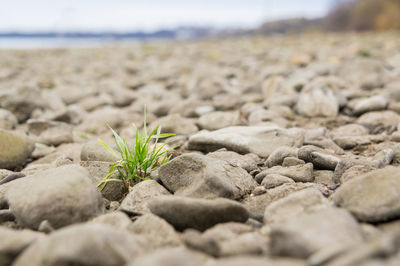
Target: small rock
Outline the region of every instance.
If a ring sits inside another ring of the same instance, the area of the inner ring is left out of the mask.
[[[335,170],[336,166],[340,161],[340,158],[332,154],[326,152],[321,149],[317,148],[313,146],[302,146],[304,147],[300,148],[298,154],[299,158],[307,162],[311,162],[314,166],[314,167],[318,169]]]
[[[157,126],[161,126],[161,133],[172,133],[186,135],[193,134],[199,131],[198,130],[198,129],[194,122],[190,119],[186,118],[183,117],[178,114],[172,114],[167,116],[166,116],[159,119],[155,121],[149,126],[150,130],[154,130]]]
[[[219,198],[211,200],[188,198],[172,196],[160,196],[155,198],[150,202],[149,207],[152,212],[164,219],[171,224],[178,230],[181,231],[188,228],[191,228],[203,231],[219,223],[230,222],[244,222],[248,219],[249,214],[245,207],[239,203],[231,200]]]
[[[388,107],[388,102],[385,97],[378,95],[377,96],[373,96],[369,98],[363,99],[357,102],[358,103],[354,106],[353,111],[355,115],[360,115],[367,112],[384,110]]]
[[[146,180],[136,184],[122,202],[119,208],[122,211],[126,212],[130,214],[139,215],[150,213],[148,206],[149,201],[156,196],[169,195],[171,194],[164,187],[154,180]]]
[[[5,109],[0,109],[0,129],[11,130],[15,128],[18,123],[18,121],[16,117],[15,117],[13,113]]]
[[[215,112],[212,112],[202,115],[199,119],[197,123],[199,125],[200,129],[213,130],[217,130],[222,128],[241,125],[242,123],[239,112],[226,112],[219,111]]]
[[[61,122],[50,121],[50,122],[38,120],[28,120],[28,127],[29,135],[33,137],[37,142],[50,146],[57,146],[64,143],[69,143],[73,142],[72,126],[68,124]]]
[[[12,169],[23,166],[29,157],[32,153],[35,147],[33,141],[26,136],[26,135],[14,132],[3,130],[0,129],[0,168],[8,169]]]
[[[287,157],[283,159],[282,165],[283,167],[287,167],[299,165],[304,165],[305,163],[306,162],[302,160],[295,157]]]
[[[290,178],[297,182],[312,182],[314,177],[313,176],[313,166],[311,163],[307,163],[307,164],[288,167],[276,166],[267,169],[263,171],[255,177],[256,181],[260,183],[262,182],[262,181],[267,175],[272,174],[277,174],[285,176]]]
[[[289,177],[278,174],[267,174],[263,179],[261,183],[261,185],[267,189],[274,188],[283,184],[288,183],[295,183],[295,181]]]
[[[276,165],[281,165],[286,157],[293,157],[297,158],[298,149],[293,147],[292,147],[282,146],[284,147],[280,147],[272,152],[268,158],[266,162],[266,165],[269,167],[278,166]]]
[[[83,145],[81,150],[80,159],[83,161],[98,161],[111,162],[115,160],[115,159],[111,153],[107,151],[105,147],[101,145],[101,143],[97,141],[89,141]]]

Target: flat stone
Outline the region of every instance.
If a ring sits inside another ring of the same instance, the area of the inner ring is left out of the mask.
[[[303,144],[304,138],[304,134],[303,130],[292,128],[294,129],[286,129],[275,127],[263,126],[237,127],[231,127],[209,132],[201,132],[190,137],[189,140],[189,149],[194,150],[198,150],[206,152],[211,152],[223,148],[237,152],[241,154],[254,153],[261,157],[268,157],[273,151],[282,146],[299,147]]]
[[[249,213],[243,205],[235,201],[221,198],[211,200],[190,198],[173,196],[160,196],[155,198],[150,202],[149,207],[152,212],[164,219],[171,224],[178,230],[181,231],[188,228],[191,228],[203,231],[219,223],[230,222],[244,222],[249,218]]]
[[[313,165],[310,163],[306,163],[308,164],[291,166],[289,167],[275,166],[262,171],[261,173],[257,174],[255,178],[257,182],[261,183],[264,178],[268,175],[273,174],[277,174],[288,177],[292,179],[297,182],[311,182],[314,180],[313,173]]]
[[[394,167],[386,167],[386,168],[373,171],[353,178],[344,183],[333,195],[333,200],[337,205],[350,211],[358,220],[366,222],[382,222],[400,217],[400,203],[398,200],[400,196],[400,180],[399,169]]]

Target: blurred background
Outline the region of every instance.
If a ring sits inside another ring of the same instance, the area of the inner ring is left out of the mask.
[[[306,0],[302,1],[292,0],[207,0],[197,1],[175,0],[79,0],[57,0],[8,0],[2,2],[0,13],[0,48],[37,48],[103,45],[112,42],[169,39],[193,39],[203,37],[283,34],[310,31],[364,31],[400,29],[400,0]]]

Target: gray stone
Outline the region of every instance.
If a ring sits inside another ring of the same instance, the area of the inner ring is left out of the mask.
[[[336,183],[334,180],[334,173],[333,171],[325,170],[317,170],[313,172],[314,176],[314,182],[320,184],[325,185],[329,187],[335,185]]]
[[[14,230],[0,226],[0,233],[2,241],[0,241],[0,265],[11,265],[15,258],[23,252],[27,247],[40,239],[44,237],[41,233],[34,232],[29,230]]]
[[[282,146],[284,147],[280,147],[272,152],[268,158],[266,162],[266,165],[269,167],[278,166],[276,165],[281,165],[286,157],[297,157],[298,150],[297,148]]]
[[[388,102],[385,97],[384,97],[380,95],[376,95],[378,96],[373,96],[369,98],[363,99],[357,102],[354,107],[353,111],[355,115],[360,115],[367,112],[376,111],[380,111],[386,109],[388,105]]]
[[[333,92],[330,88],[326,87],[315,87],[315,84],[313,84],[308,87],[302,90],[296,107],[297,111],[302,115],[309,117],[315,117],[319,116],[328,117],[333,117],[337,116],[339,109],[339,103]]]
[[[234,166],[238,166],[244,169],[248,172],[250,172],[258,168],[257,164],[260,162],[260,158],[257,155],[249,153],[250,154],[242,155],[231,151],[227,151],[223,150],[225,151],[219,151],[208,153],[207,156],[209,157],[218,159],[223,160],[227,162],[231,165]]]
[[[249,194],[256,184],[251,176],[245,170],[240,167],[229,164],[225,161],[212,158],[206,156],[192,153],[194,154],[184,154],[172,160],[159,168],[159,176],[164,186],[170,191],[177,195],[194,197],[209,198],[223,197],[235,199],[240,198],[246,194]]]
[[[366,113],[359,117],[357,121],[359,124],[367,126],[375,126],[381,124],[385,126],[391,126],[396,127],[400,122],[400,115],[392,111],[376,111],[374,112],[370,112]]]
[[[151,213],[148,213],[141,216],[130,225],[129,224],[128,230],[132,233],[146,237],[149,241],[149,245],[154,249],[165,247],[174,247],[179,246],[183,244],[179,236],[172,226],[164,220],[155,215]]]
[[[182,239],[187,247],[194,250],[201,252],[202,252],[211,256],[216,257],[220,256],[221,250],[219,245],[216,240],[210,237],[207,237],[203,235],[199,231],[192,229],[186,229],[182,235]]]
[[[212,130],[216,130],[227,127],[236,126],[243,124],[243,122],[241,121],[239,112],[228,112],[219,111],[215,112],[212,112],[202,115],[199,119],[197,123],[199,125],[200,129]]]
[[[38,229],[39,224],[44,220],[48,220],[55,228],[59,228],[74,223],[85,221],[102,213],[102,202],[100,194],[90,179],[89,174],[84,168],[74,165],[67,165],[60,167],[51,169],[20,179],[10,182],[11,185],[6,192],[6,199],[9,205],[10,209],[16,217],[18,223],[22,226],[34,229]]]
[[[314,188],[308,188],[293,193],[283,198],[273,202],[266,208],[264,215],[264,223],[271,225],[277,225],[288,222],[293,220],[297,217],[306,213],[310,213],[325,209],[330,207],[329,201],[324,197],[318,189]]]
[[[0,129],[0,168],[13,169],[17,167],[21,167],[27,160],[32,153],[35,147],[33,141],[25,135],[21,133],[13,132]]]
[[[128,230],[128,229],[132,224],[132,222],[130,218],[124,213],[120,211],[115,211],[110,213],[109,213],[98,216],[91,220],[90,222],[94,223],[98,223],[107,225],[112,226],[120,230]]]
[[[335,155],[313,146],[302,146],[304,147],[300,148],[298,154],[299,158],[307,162],[311,162],[314,166],[315,168],[319,169],[334,170],[336,166],[340,161],[340,158]]]
[[[68,124],[61,122],[50,121],[50,122],[38,120],[28,120],[28,129],[29,135],[33,138],[38,142],[50,146],[57,146],[64,143],[69,143],[73,142],[72,126]]]
[[[286,183],[282,185],[271,189],[268,189],[266,193],[256,196],[250,196],[245,198],[242,202],[252,215],[263,216],[266,208],[268,205],[275,201],[285,197],[293,192],[312,187],[318,188],[317,184],[309,183]]]
[[[153,122],[149,127],[150,130],[154,130],[157,126],[161,126],[161,133],[172,133],[184,135],[194,134],[194,133],[198,132],[198,129],[194,122],[191,119],[185,118],[178,114],[173,114],[166,116],[159,119]]]
[[[274,188],[278,186],[282,185],[286,183],[295,183],[295,181],[289,177],[278,174],[269,174],[265,176],[262,181],[261,184],[263,186],[267,189]]]
[[[304,136],[304,132],[299,129],[284,129],[276,127],[261,126],[243,127],[231,127],[209,132],[201,132],[190,137],[189,140],[189,149],[210,152],[223,148],[243,154],[252,153],[256,154],[261,157],[268,157],[273,151],[282,146],[299,147],[303,144]]]
[[[360,244],[363,240],[361,230],[358,224],[352,216],[347,211],[331,207],[330,208],[309,214],[304,214],[286,223],[277,225],[273,227],[270,236],[270,245],[271,255],[278,256],[285,256],[301,258],[307,258],[312,254],[330,246],[342,245],[347,246]]]
[[[103,197],[111,201],[118,201],[123,199],[127,192],[127,189],[122,181],[119,182],[115,181],[107,182],[103,188],[101,181],[107,176],[112,165],[113,164],[109,162],[97,161],[81,161],[80,166],[84,167],[89,172],[89,176],[95,186],[97,186]],[[119,173],[115,173],[110,176],[110,178],[120,180],[120,176]]]
[[[292,166],[288,167],[276,166],[267,169],[258,174],[257,174],[255,178],[257,182],[261,183],[262,181],[267,175],[272,174],[277,174],[285,176],[290,178],[297,182],[311,182],[314,180],[313,173],[313,165],[310,163],[306,163],[308,164]]]
[[[336,204],[350,211],[358,220],[368,222],[381,222],[400,217],[400,203],[398,199],[400,196],[400,180],[399,169],[394,167],[387,167],[387,168],[376,170],[354,178],[346,182],[337,190],[333,196],[333,199]]]
[[[203,254],[184,248],[164,248],[151,253],[140,256],[134,259],[131,263],[127,264],[127,266],[203,266],[204,264],[209,258]]]
[[[81,150],[80,159],[83,161],[100,161],[111,162],[119,158],[114,158],[114,156],[109,152],[106,149],[99,141],[89,141],[83,145]]]
[[[170,194],[164,187],[154,180],[147,180],[137,183],[132,189],[122,202],[119,208],[122,211],[129,212],[127,213],[140,215],[143,214],[150,213],[150,210],[148,208],[148,204],[151,199],[157,196],[170,195]]]
[[[236,256],[228,258],[224,258],[216,260],[205,265],[208,266],[241,266],[245,265],[258,266],[304,266],[309,265],[304,261],[299,259],[285,258],[271,258],[259,256],[252,256],[246,255],[248,256]]]
[[[17,259],[13,264],[19,266],[30,265],[34,266],[45,265],[51,266],[66,265],[80,265],[84,266],[95,265],[103,266],[118,265],[123,265],[132,260],[140,254],[144,253],[148,247],[145,240],[126,231],[119,230],[114,227],[95,223],[88,223],[70,226],[57,231],[29,246]]]
[[[239,203],[231,200],[220,198],[211,200],[190,198],[171,196],[160,196],[155,198],[150,202],[149,207],[152,212],[164,219],[175,227],[176,229],[181,231],[188,228],[191,228],[203,231],[219,223],[230,222],[244,222],[248,219],[249,214],[245,207]]]
[[[302,160],[295,157],[287,157],[283,159],[282,165],[283,167],[287,167],[299,165],[304,165],[305,163],[306,162]]]
[[[15,117],[13,113],[5,109],[0,109],[0,129],[11,130],[15,128],[18,123],[18,121],[16,117]]]

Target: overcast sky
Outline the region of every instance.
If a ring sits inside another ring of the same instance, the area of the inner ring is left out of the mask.
[[[298,16],[315,17],[325,14],[333,0],[0,0],[0,30],[100,30],[144,30],[149,31],[162,28],[168,28],[185,25],[200,26],[212,26],[221,28],[232,27],[255,27],[264,21]]]

